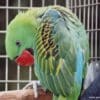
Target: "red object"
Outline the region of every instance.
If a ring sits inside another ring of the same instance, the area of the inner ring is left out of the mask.
[[[24,67],[28,66],[32,66],[30,65],[34,64],[34,57],[28,50],[24,50],[20,56],[15,59],[17,60],[15,60],[17,64]]]

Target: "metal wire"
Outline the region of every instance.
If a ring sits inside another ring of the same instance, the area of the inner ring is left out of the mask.
[[[94,11],[94,7],[92,5],[91,11],[92,9],[91,14],[91,22],[92,26],[91,24],[91,29],[93,29],[93,25],[94,25],[93,21],[94,21],[93,17]],[[91,32],[91,57],[93,57],[93,47],[94,49],[93,44],[93,36],[94,32]],[[90,18],[90,15],[88,14],[89,17],[87,18]],[[90,25],[88,24],[89,25],[88,27],[88,29]],[[93,4],[93,0],[92,0],[92,2]],[[90,13],[90,12],[89,11],[89,13]]]
[[[66,7],[69,8],[69,0],[66,0]]]
[[[70,9],[74,8],[78,8],[87,7],[93,6],[100,5],[100,3],[96,3],[90,4],[90,2],[88,1],[89,4],[83,5],[74,6],[70,6]],[[82,0],[78,0],[80,1]]]
[[[6,64],[5,77],[5,81],[6,79],[5,86],[5,91],[9,90],[8,89],[8,82],[7,84],[8,80],[8,58],[6,58]],[[8,25],[8,9],[6,9],[6,29]],[[8,0],[6,0],[6,5],[8,8]]]
[[[99,0],[95,0],[95,3],[94,0],[70,0],[66,0],[66,4],[65,4],[68,8],[72,9],[73,12],[76,13],[79,18],[83,23],[86,27],[86,32],[87,30],[90,40],[90,47],[91,51],[90,58],[93,59],[97,59],[97,61],[100,57],[98,57],[98,44],[97,39],[98,35],[98,31],[100,31],[100,29],[98,27],[98,7],[100,4],[98,1]],[[14,83],[16,84],[16,88],[19,89],[20,89],[21,82],[22,83],[27,83],[31,81],[32,79],[32,67],[29,67],[28,71],[28,75],[29,75],[27,80],[23,79],[20,78],[22,73],[21,74],[20,66],[17,67],[17,79],[9,79],[8,74],[9,65],[8,67],[9,60],[8,62],[8,56],[6,54],[2,54],[1,56],[0,54],[0,58],[5,59],[5,80],[0,80],[0,84],[1,83],[5,84],[5,90],[6,92],[9,88],[9,84]],[[9,16],[10,18],[9,11],[12,10],[17,10],[19,14],[20,10],[24,10],[29,9],[33,7],[34,0],[29,0],[29,5],[27,8],[26,6],[24,7],[21,6],[21,0],[17,0],[18,4],[18,7],[17,5],[15,6],[10,6],[8,5],[9,1],[10,0],[6,0],[6,5],[4,6],[0,6],[0,10],[4,9],[5,11],[6,9],[6,29],[8,25]],[[5,35],[6,31],[7,30],[0,30],[0,34],[1,34]],[[46,2],[47,2],[46,0],[42,0],[42,4],[40,5],[45,6]],[[56,5],[58,0],[53,0],[53,4]],[[81,2],[83,1],[83,3]]]
[[[54,5],[57,5],[57,0],[54,0]]]
[[[83,22],[84,26],[86,23],[85,24],[86,16],[85,18],[86,14],[86,8],[84,6],[83,14],[83,19],[84,17]],[[84,5],[86,4],[86,0],[84,0]]]
[[[97,22],[98,16],[98,6],[96,4],[95,13],[95,19],[96,17],[95,25],[95,29],[97,29],[98,25],[98,20]],[[95,33],[95,57],[97,57],[97,44],[98,46],[97,37],[97,30]],[[98,0],[96,0],[96,3],[98,3]]]

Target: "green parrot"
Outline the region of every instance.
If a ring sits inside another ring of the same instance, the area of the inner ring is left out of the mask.
[[[7,29],[6,39],[5,44],[6,42],[6,51],[9,58],[16,61],[16,63],[20,65],[21,66],[30,66],[34,63],[34,68],[36,76],[37,76],[40,81],[41,85],[46,89],[50,91],[54,94],[53,99],[54,100],[78,100],[79,95],[80,95],[82,84],[82,80],[85,76],[86,70],[86,64],[89,58],[89,47],[88,38],[85,30],[84,27],[76,16],[67,8],[66,8],[59,6],[47,6],[49,7],[44,7],[36,8],[38,7],[29,10],[25,12],[20,12],[10,23]]]

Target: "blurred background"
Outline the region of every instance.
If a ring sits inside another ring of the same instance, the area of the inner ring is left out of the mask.
[[[87,35],[89,36],[90,52],[90,57],[91,61],[99,61],[100,59],[100,0],[0,0],[0,91],[5,91],[9,90],[20,89],[26,84],[32,80],[36,80],[36,78],[33,71],[34,71],[33,66],[29,68],[20,68],[19,66],[17,67],[16,63],[8,59],[7,54],[6,56],[5,45],[5,38],[6,30],[7,26],[12,19],[21,11],[26,10],[32,7],[38,7],[52,5],[60,5],[66,7],[67,7],[73,11],[71,12],[74,12],[85,26],[86,32],[87,30]]]

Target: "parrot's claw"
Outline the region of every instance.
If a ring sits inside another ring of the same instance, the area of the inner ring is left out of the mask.
[[[34,92],[34,97],[37,98],[38,96],[38,86],[41,86],[40,81],[33,81],[31,82],[24,87],[23,89],[25,89],[32,88]]]

